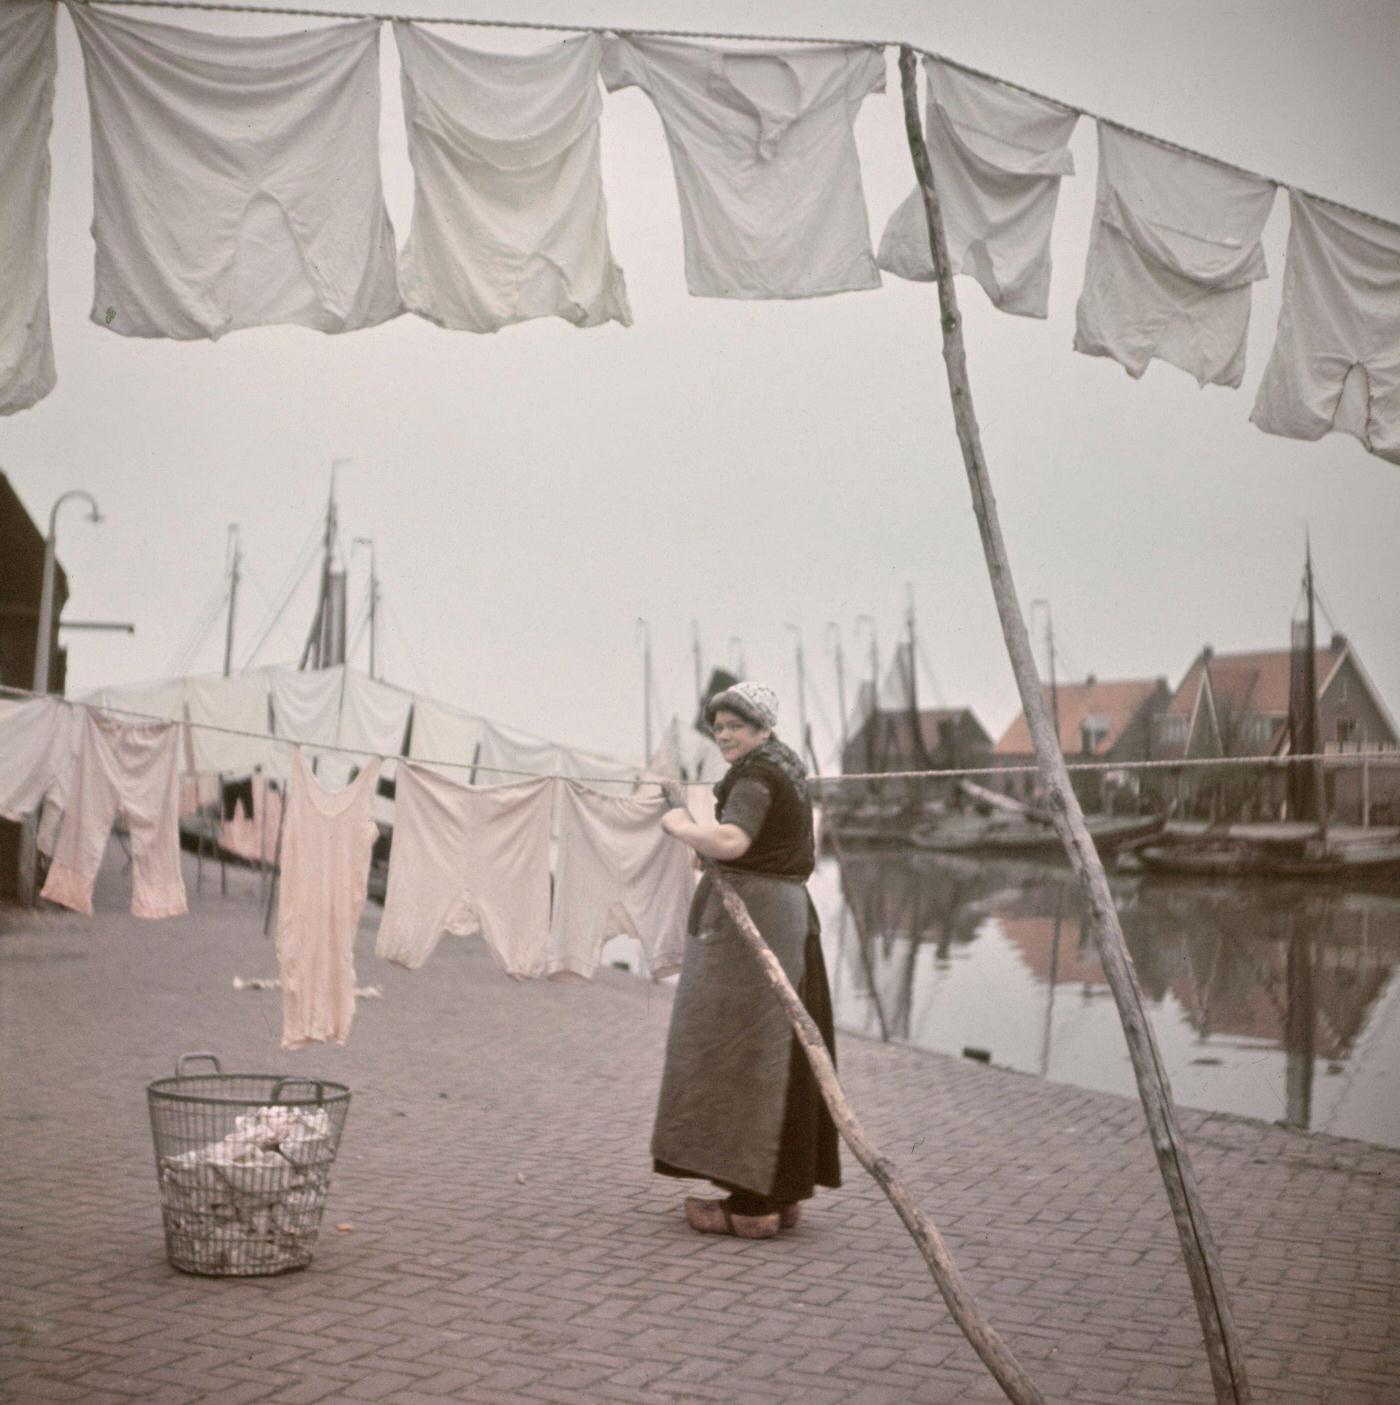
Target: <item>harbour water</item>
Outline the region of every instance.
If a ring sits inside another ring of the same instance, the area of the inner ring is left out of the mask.
[[[1333,890],[1304,883],[1223,884],[1148,876],[1113,876],[1114,896],[1176,1101],[1185,1105],[1240,1114],[1400,1147],[1400,893]],[[1136,1096],[1125,1039],[1068,871],[1047,865],[911,853],[866,851],[823,860],[810,885],[822,917],[838,1027],[864,1036],[956,1055],[970,1048],[985,1051],[994,1063],[1052,1080]]]

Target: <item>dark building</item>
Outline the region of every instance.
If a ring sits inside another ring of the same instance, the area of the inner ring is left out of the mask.
[[[0,471],[0,685],[29,690],[33,685],[45,547],[44,534],[31,518],[4,473]],[[0,819],[0,900],[16,897],[21,825]],[[56,570],[52,634],[50,644],[50,690],[62,693],[65,684],[66,654],[58,647],[58,620],[68,594],[67,579],[60,565]]]
[[[991,738],[969,708],[937,708],[920,710],[879,708],[865,713],[864,720],[848,741],[842,758],[844,774],[973,768],[990,765]],[[912,798],[925,799],[937,796],[939,783],[912,781],[902,789]],[[885,798],[894,799],[893,790]]]
[[[28,689],[33,683],[45,545],[43,532],[30,517],[5,474],[0,471],[0,685]],[[65,685],[66,656],[58,643],[58,621],[69,592],[65,573],[60,565],[56,570],[50,669],[50,691],[61,693]]]

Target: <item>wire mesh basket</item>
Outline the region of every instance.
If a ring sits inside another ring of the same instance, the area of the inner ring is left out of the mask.
[[[167,1251],[171,1264],[180,1271],[211,1276],[252,1276],[274,1274],[306,1266],[313,1256],[336,1152],[349,1107],[350,1091],[346,1086],[318,1079],[266,1074],[224,1073],[213,1053],[189,1053],[178,1058],[175,1077],[152,1081],[147,1089]],[[213,1072],[187,1073],[187,1067],[198,1060],[212,1064]]]

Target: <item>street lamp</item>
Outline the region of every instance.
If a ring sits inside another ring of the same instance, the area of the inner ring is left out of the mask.
[[[376,677],[376,621],[378,590],[375,545],[372,538],[358,536],[352,539],[352,554],[355,547],[363,545],[369,547],[370,557],[369,611],[370,641],[369,675],[372,680]]]
[[[84,498],[90,506],[89,520],[96,524],[103,520],[95,498],[84,490],[70,490],[59,497],[52,507],[46,540],[35,661],[33,690],[39,694],[46,694],[49,690],[51,643],[53,633],[54,593],[56,569],[56,527],[58,512],[65,502],[72,498]]]

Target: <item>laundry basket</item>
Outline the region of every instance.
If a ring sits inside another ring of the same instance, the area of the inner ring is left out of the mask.
[[[167,1251],[171,1264],[180,1271],[211,1276],[250,1276],[274,1274],[305,1266],[312,1258],[338,1144],[348,1110],[351,1091],[346,1086],[314,1078],[223,1072],[213,1053],[189,1053],[178,1058],[175,1077],[152,1081],[147,1089]],[[214,1072],[187,1072],[189,1064],[210,1063]]]

